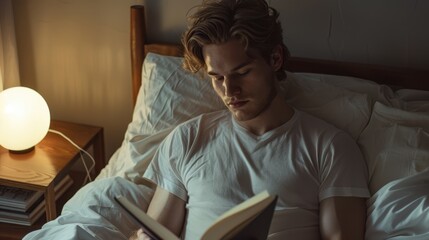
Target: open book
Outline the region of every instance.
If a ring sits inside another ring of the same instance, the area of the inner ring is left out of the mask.
[[[271,195],[266,191],[264,191],[237,205],[220,216],[215,221],[204,233],[200,240],[238,239],[253,239],[258,240],[267,238],[268,233],[277,200],[277,196]],[[124,197],[120,196],[115,196],[116,201],[140,223],[145,233],[153,239],[178,240],[179,238],[162,225],[150,217],[143,211]]]

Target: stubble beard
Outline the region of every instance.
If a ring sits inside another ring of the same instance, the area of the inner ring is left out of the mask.
[[[254,113],[251,112],[247,114],[246,113],[239,110],[237,112],[234,110],[228,107],[229,110],[233,115],[236,120],[243,123],[249,121],[254,120],[261,116],[265,113],[270,110],[275,98],[277,97],[278,93],[278,91],[275,85],[275,82],[272,82],[270,92],[269,92],[267,97],[263,98],[267,101],[265,101],[259,105],[261,106],[257,108]],[[243,113],[243,116],[240,116],[240,113]]]

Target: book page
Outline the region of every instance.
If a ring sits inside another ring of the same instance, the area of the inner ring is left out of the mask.
[[[201,239],[206,240],[213,240],[224,239],[225,236],[232,236],[244,229],[253,228],[260,233],[256,233],[259,237],[261,232],[264,238],[268,232],[275,206],[277,196],[270,195],[266,190],[262,192],[234,207],[220,216],[206,231],[203,235]],[[165,227],[149,216],[142,210],[123,196],[116,196],[115,199],[125,210],[141,224],[143,229],[149,230],[148,234],[154,239],[176,240],[180,239]],[[261,214],[263,214],[263,218],[260,218]],[[260,221],[253,221],[256,219]]]
[[[203,239],[220,239],[225,235],[229,233],[238,231],[245,225],[252,220],[276,199],[276,196],[271,195],[266,191],[264,191],[234,207],[220,216],[206,231],[202,238]]]

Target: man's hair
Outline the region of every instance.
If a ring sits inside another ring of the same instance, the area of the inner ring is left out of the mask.
[[[205,67],[202,49],[204,45],[211,44],[221,44],[226,42],[231,39],[237,39],[242,42],[247,52],[250,50],[256,50],[262,57],[268,61],[275,47],[279,46],[283,48],[283,67],[277,71],[277,76],[280,80],[286,78],[285,69],[285,64],[289,55],[289,51],[283,42],[283,34],[281,24],[278,19],[279,15],[278,11],[268,5],[265,0],[203,0],[202,4],[191,9],[189,19],[189,27],[182,37],[182,43],[184,47],[184,68],[194,73]]]

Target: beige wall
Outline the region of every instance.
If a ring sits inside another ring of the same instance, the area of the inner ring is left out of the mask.
[[[129,6],[136,2],[131,0],[75,0],[71,1],[63,0],[15,0],[13,4],[15,17],[21,77],[22,84],[34,88],[44,96],[50,107],[52,118],[76,122],[103,126],[105,131],[106,156],[109,157],[120,144],[127,125],[131,119],[132,107],[130,76],[129,31]]]
[[[58,119],[103,126],[105,130],[106,153],[108,157],[120,146],[126,126],[131,119],[132,110],[130,76],[129,33],[129,5],[143,2],[148,10],[150,39],[168,42],[178,42],[178,38],[185,27],[185,16],[188,9],[201,1],[198,0],[34,0],[13,0],[20,65],[21,80],[23,85],[35,88],[45,97],[51,109],[53,118]],[[381,63],[394,66],[416,67],[429,69],[429,33],[427,26],[429,19],[429,1],[390,0],[376,1],[268,0],[271,4],[280,10],[285,32],[285,39],[293,55],[298,56],[352,61],[368,63]]]

